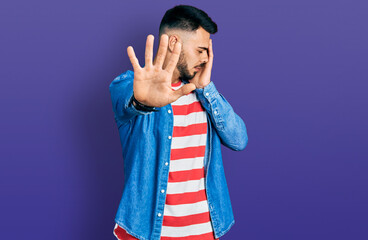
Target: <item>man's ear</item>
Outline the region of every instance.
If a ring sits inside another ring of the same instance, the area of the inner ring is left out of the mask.
[[[169,38],[168,46],[168,50],[171,52],[173,52],[175,44],[179,41],[179,39],[177,35],[171,35]]]

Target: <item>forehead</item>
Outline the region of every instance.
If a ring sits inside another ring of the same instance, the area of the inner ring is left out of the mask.
[[[204,47],[208,48],[210,36],[210,33],[209,33],[201,27],[198,28],[198,29],[188,36],[187,43],[191,45],[193,47]]]

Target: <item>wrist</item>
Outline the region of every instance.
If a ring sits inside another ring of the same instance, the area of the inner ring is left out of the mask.
[[[198,86],[197,88],[203,89],[204,88],[211,82],[209,81],[208,83]]]
[[[148,106],[140,102],[134,97],[134,93],[133,92],[132,99],[132,104],[137,110],[146,111],[158,111],[158,110],[154,108],[156,107]]]

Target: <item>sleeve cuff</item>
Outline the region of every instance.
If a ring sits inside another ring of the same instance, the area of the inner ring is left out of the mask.
[[[213,99],[219,95],[219,94],[213,82],[211,81],[208,85],[203,88],[198,88],[194,90],[198,93],[198,96],[200,100],[200,101],[207,100],[209,103]]]

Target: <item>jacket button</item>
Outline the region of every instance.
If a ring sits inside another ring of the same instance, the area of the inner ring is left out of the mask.
[[[214,114],[217,114],[217,111],[214,111]]]
[[[171,113],[171,110],[168,110],[168,113]]]
[[[158,213],[159,218],[161,215],[161,213]]]
[[[168,164],[168,162],[165,162],[166,167]]]
[[[164,193],[166,191],[163,189],[162,188],[161,193]]]
[[[171,139],[173,137],[169,136],[168,135],[168,139]]]
[[[204,95],[208,96],[210,94],[208,92]]]

